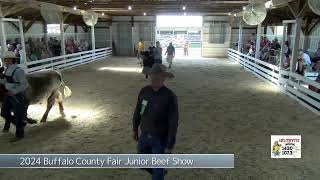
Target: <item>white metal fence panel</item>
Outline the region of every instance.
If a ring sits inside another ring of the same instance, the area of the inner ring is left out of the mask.
[[[27,73],[32,73],[43,70],[48,69],[59,69],[57,70],[65,69],[73,67],[91,62],[97,60],[104,58],[109,57],[112,55],[112,49],[110,48],[102,48],[100,49],[99,49],[87,51],[71,54],[70,54],[63,56],[54,57],[46,59],[35,61],[27,62]]]
[[[311,85],[312,86],[317,89],[320,89],[320,83],[314,81],[314,76],[319,75],[316,73],[312,73],[312,78],[309,74],[305,77],[295,73],[287,71],[280,70],[280,68],[274,65],[264,62],[260,60],[244,54],[232,49],[228,49],[228,57],[231,59],[237,61],[241,65],[247,70],[251,72],[257,76],[275,84],[279,86],[280,89],[290,97],[294,99],[313,112],[320,115],[320,93],[317,92],[310,89]]]

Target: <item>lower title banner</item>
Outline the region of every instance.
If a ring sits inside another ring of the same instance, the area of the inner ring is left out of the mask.
[[[234,154],[0,154],[0,168],[234,168]]]

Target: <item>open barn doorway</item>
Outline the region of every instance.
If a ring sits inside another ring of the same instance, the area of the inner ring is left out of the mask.
[[[202,40],[201,36],[202,28],[202,16],[157,16],[156,37],[156,41],[160,42],[163,49],[163,53],[165,53],[170,41],[176,49],[176,57],[201,57],[201,44]]]

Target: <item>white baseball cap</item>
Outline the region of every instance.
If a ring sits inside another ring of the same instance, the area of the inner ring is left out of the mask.
[[[16,56],[14,52],[8,51],[6,51],[6,53],[5,51],[3,55],[1,55],[2,60],[3,59],[7,59],[8,58],[12,59],[13,57],[13,59],[18,58],[20,58]]]

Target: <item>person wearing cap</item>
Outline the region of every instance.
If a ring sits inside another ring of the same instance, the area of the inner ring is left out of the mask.
[[[28,87],[28,82],[25,73],[23,69],[17,66],[16,62],[18,58],[15,56],[14,52],[9,52],[5,52],[2,58],[6,67],[6,69],[0,80],[0,84],[2,84],[6,90],[6,94],[2,102],[1,115],[5,120],[5,124],[2,132],[8,132],[10,128],[10,123],[16,124],[16,138],[12,140],[15,141],[22,139],[24,136],[24,127],[26,124],[24,121],[26,116],[25,92]],[[11,114],[13,111],[13,115]]]
[[[173,74],[167,71],[167,67],[161,64],[155,63],[147,74],[151,77],[151,84],[141,89],[133,116],[133,134],[134,140],[138,141],[138,154],[156,154],[171,153],[174,147],[176,140],[176,136],[178,125],[179,114],[177,97],[173,91],[166,87],[164,83],[166,79],[170,79],[175,78]],[[155,168],[153,169],[144,169],[152,175],[152,180],[164,180],[165,169]],[[139,126],[141,130],[139,137]]]

